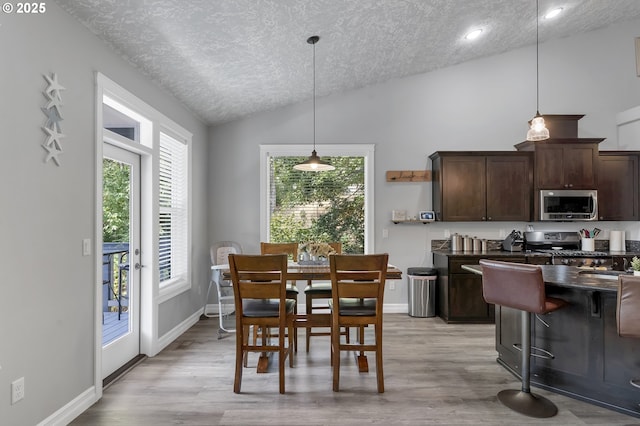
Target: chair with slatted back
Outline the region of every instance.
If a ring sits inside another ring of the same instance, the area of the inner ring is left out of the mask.
[[[261,242],[261,254],[286,254],[289,260],[297,261],[298,251],[298,243],[275,243]],[[287,284],[287,299],[295,301],[295,312],[297,315],[297,304],[299,292],[295,281],[292,281]],[[294,339],[293,339],[295,351],[297,351],[297,331],[294,331]]]
[[[306,331],[306,351],[309,352],[310,346],[310,341],[312,336],[331,336],[330,331],[313,331],[313,327],[326,328],[330,328],[331,324],[331,316],[328,311],[329,307],[327,303],[313,305],[313,302],[319,300],[331,300],[332,296],[331,287],[331,282],[308,280],[306,288],[304,290],[306,302],[306,316],[307,320]],[[339,242],[328,243],[334,250],[336,254],[342,254],[342,244]],[[349,342],[348,329],[342,332],[347,338],[347,342]]]
[[[231,287],[231,282],[222,279],[222,270],[228,268],[228,255],[232,253],[238,254],[242,254],[242,248],[239,243],[232,241],[220,241],[211,245],[210,249],[211,269],[211,276],[207,293],[204,304],[203,315],[207,317],[213,317],[217,315],[219,319],[218,339],[220,339],[227,333],[232,333],[236,330],[229,328],[225,328],[224,321],[224,317],[232,314],[235,309],[234,298]],[[211,290],[214,284],[217,291],[217,296],[218,310],[217,314],[210,314],[206,310]]]
[[[230,254],[229,259],[230,272],[233,286],[236,309],[236,351],[234,392],[239,394],[241,387],[243,367],[243,362],[249,352],[270,352],[278,354],[279,384],[279,393],[285,393],[285,360],[289,356],[289,365],[293,367],[292,340],[285,337],[293,335],[295,316],[294,310],[295,302],[286,298],[287,258],[285,254],[263,255],[252,255]],[[248,332],[250,326],[262,329],[261,339],[249,343]],[[277,344],[271,343],[273,337],[264,330],[277,327],[278,331]]]
[[[378,254],[362,255],[330,255],[330,271],[332,287],[331,314],[332,330],[331,341],[331,357],[333,369],[333,391],[339,391],[341,351],[361,351],[360,357],[364,357],[362,351],[375,351],[376,361],[377,390],[380,394],[384,392],[383,358],[382,345],[383,304],[385,280],[388,261],[388,254]],[[358,327],[361,331],[357,343],[342,342],[340,331],[342,327]],[[372,325],[374,329],[374,343],[366,343],[364,332],[364,326]]]
[[[629,338],[640,338],[640,277],[628,276],[619,275],[616,316],[617,330],[620,337]],[[629,384],[640,389],[640,379],[630,379]]]

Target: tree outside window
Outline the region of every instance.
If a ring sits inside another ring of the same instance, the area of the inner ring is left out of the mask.
[[[269,196],[270,220],[269,226],[271,242],[341,242],[343,253],[364,253],[365,195],[364,157],[322,157],[336,167],[335,171],[321,172],[304,172],[293,169],[294,165],[305,160],[306,157],[279,156],[270,158],[271,187]]]

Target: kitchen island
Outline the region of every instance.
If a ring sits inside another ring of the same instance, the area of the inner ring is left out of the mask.
[[[636,417],[640,417],[640,390],[629,383],[632,378],[640,378],[640,339],[618,337],[616,326],[617,273],[612,271],[585,270],[576,267],[543,265],[542,269],[548,296],[564,299],[570,305],[546,315],[536,315],[532,322],[532,346],[552,354],[553,358],[548,359],[531,356],[531,384],[538,387],[618,411]],[[496,306],[495,312],[497,361],[514,375],[520,377],[520,352],[513,346],[521,342],[520,311],[504,307]],[[481,275],[481,267],[477,265],[464,265],[463,269]]]

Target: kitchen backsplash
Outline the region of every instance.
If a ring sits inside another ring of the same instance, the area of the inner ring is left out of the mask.
[[[451,239],[441,240],[433,239],[435,240],[431,240],[431,251],[449,251],[451,248]],[[609,239],[595,239],[595,251],[609,251]],[[631,240],[627,240],[625,245],[627,252],[640,252],[640,241]],[[502,240],[493,240],[487,239],[487,251],[502,250]]]

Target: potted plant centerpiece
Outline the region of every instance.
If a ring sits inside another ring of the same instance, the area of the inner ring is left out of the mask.
[[[337,253],[328,243],[319,242],[308,242],[300,245],[299,247],[300,259],[299,258],[300,263],[325,264],[328,260],[329,255]]]
[[[634,277],[635,276],[640,276],[640,259],[636,256],[634,256],[631,261],[631,267],[633,270]]]

